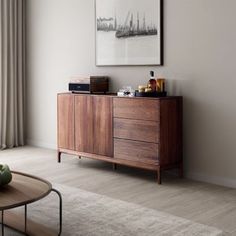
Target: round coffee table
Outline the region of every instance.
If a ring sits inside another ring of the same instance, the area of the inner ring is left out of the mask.
[[[29,231],[35,232],[33,225],[30,230],[28,230],[27,217],[27,205],[31,203],[35,202],[47,196],[52,192],[54,192],[58,195],[59,199],[59,231],[58,235],[61,235],[62,227],[62,198],[60,192],[52,187],[51,183],[46,180],[39,178],[35,176],[23,173],[12,171],[12,180],[10,184],[0,188],[0,210],[2,213],[2,219],[1,223],[2,227],[2,236],[4,235],[4,226],[7,226],[27,235],[31,235]],[[25,206],[24,217],[24,226],[19,225],[19,220],[15,219],[12,216],[6,217],[8,219],[5,220],[5,211],[14,208],[22,206]]]

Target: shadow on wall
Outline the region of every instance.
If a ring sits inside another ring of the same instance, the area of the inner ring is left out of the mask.
[[[215,176],[221,176],[225,178],[229,177],[236,176],[234,168],[236,164],[235,158],[236,146],[234,141],[236,136],[236,128],[235,124],[236,116],[236,109],[230,109],[229,104],[224,104],[220,96],[216,95],[212,97],[212,91],[210,94],[206,88],[204,91],[199,91],[199,85],[196,87],[197,79],[191,80],[183,80],[180,79],[176,80],[170,80],[168,86],[168,92],[172,95],[183,95],[183,141],[184,161],[185,171],[192,173],[198,173]]]

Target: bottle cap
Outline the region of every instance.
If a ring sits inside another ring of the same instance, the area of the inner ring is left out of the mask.
[[[150,71],[150,76],[153,77],[154,77],[154,71]]]

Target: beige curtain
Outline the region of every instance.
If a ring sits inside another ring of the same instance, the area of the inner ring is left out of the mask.
[[[25,108],[24,104],[25,94],[25,0],[0,0],[0,149],[9,148],[24,145],[24,114]]]

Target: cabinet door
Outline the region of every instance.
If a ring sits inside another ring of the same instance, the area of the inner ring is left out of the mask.
[[[94,96],[93,98],[92,96],[93,102],[93,132],[94,130],[93,137],[93,151],[95,154],[113,157],[113,141],[112,120],[112,99],[111,97],[101,96]]]
[[[77,95],[79,96],[75,96],[75,145],[76,151],[89,153],[93,153],[93,138],[94,140],[93,133],[93,105],[92,98],[91,96],[83,95]]]
[[[58,102],[58,147],[60,148],[74,150],[75,147],[74,142],[74,97],[70,95],[66,94],[61,94],[57,96]]]
[[[76,150],[80,152],[90,153],[113,157],[113,146],[112,123],[112,98],[103,96],[77,95],[79,96],[75,96],[75,140]]]

